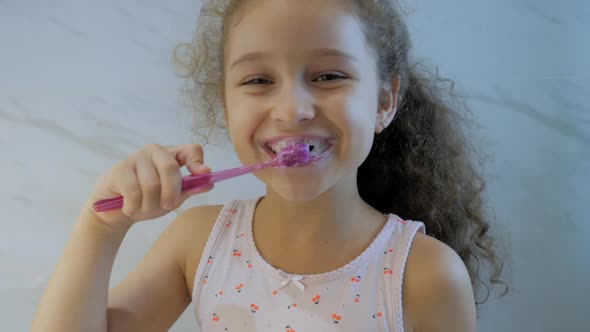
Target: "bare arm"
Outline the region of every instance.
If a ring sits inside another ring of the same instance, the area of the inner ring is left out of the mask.
[[[169,225],[153,245],[137,267],[120,283],[109,290],[108,283],[114,258],[124,235],[123,233],[112,233],[110,229],[94,220],[81,218],[76,226],[63,256],[46,290],[33,323],[32,331],[85,331],[134,332],[167,331],[184,311],[191,301],[186,281],[186,259],[188,250],[194,251],[196,257],[200,256],[220,207],[204,206],[187,210]]]
[[[404,295],[404,306],[407,310],[412,326],[416,332],[476,332],[476,313],[474,296],[469,275],[465,266],[457,254],[449,247],[434,238],[421,234],[417,234],[408,258],[403,289]]]
[[[191,302],[191,295],[188,288],[187,257],[193,257],[195,261],[200,257],[219,211],[220,207],[204,206],[188,210],[181,215],[166,229],[148,252],[139,265],[119,284],[110,290],[108,304],[108,318],[109,332],[125,332],[140,331],[144,332],[159,331],[166,331],[170,328]]]
[[[60,260],[50,279],[40,302],[31,327],[31,332],[52,331],[76,331],[103,332],[107,331],[107,316],[106,312],[108,283],[114,260],[127,230],[123,229],[115,231],[97,220],[90,214],[82,213],[74,227],[70,239]]]
[[[114,166],[111,170],[100,177],[78,219],[62,256],[52,276],[40,302],[30,331],[61,332],[162,331],[171,325],[186,307],[189,301],[182,267],[186,253],[179,238],[186,233],[183,228],[189,219],[194,224],[199,224],[198,212],[185,213],[172,223],[153,246],[141,263],[126,280],[109,292],[109,281],[114,260],[125,235],[134,223],[160,217],[177,208],[190,196],[210,190],[212,186],[182,192],[180,167],[184,165],[194,174],[203,174],[211,171],[202,165],[202,148],[197,145],[167,147],[151,144]],[[103,212],[94,212],[91,206],[94,201],[118,195],[124,196],[124,208]]]

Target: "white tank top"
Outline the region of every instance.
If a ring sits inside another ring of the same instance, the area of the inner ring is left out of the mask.
[[[388,215],[388,221],[367,249],[355,259],[337,270],[315,275],[294,275],[276,269],[263,259],[254,244],[252,229],[253,216],[258,200],[232,201],[225,204],[212,230],[196,272],[192,297],[194,313],[202,332],[219,331],[239,332],[254,331],[303,332],[310,331],[403,331],[402,294],[402,282],[405,264],[412,241],[417,231],[424,232],[424,223],[401,219],[392,213]]]

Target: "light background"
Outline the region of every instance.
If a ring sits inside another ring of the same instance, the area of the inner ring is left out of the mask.
[[[2,331],[28,331],[39,298],[67,240],[78,211],[98,174],[147,143],[178,144],[189,142],[190,118],[179,99],[181,80],[175,76],[169,59],[175,43],[189,41],[195,28],[199,0],[162,1],[78,1],[0,0],[0,150],[2,161],[0,176],[0,319]],[[490,203],[496,208],[496,231],[505,236],[510,258],[506,277],[511,281],[512,293],[502,300],[491,300],[483,309],[479,331],[589,331],[587,300],[590,295],[590,247],[586,240],[590,235],[590,171],[590,119],[588,95],[590,91],[589,42],[590,5],[583,1],[514,0],[464,1],[405,0],[417,56],[439,66],[440,73],[456,81],[458,91],[464,94],[483,130],[484,146],[494,157],[487,170]],[[167,216],[135,227],[124,241],[114,266],[112,284],[121,280],[138,262],[176,213]],[[191,199],[182,208],[263,194],[263,188],[254,177],[248,176],[219,184],[213,192]],[[215,169],[239,165],[230,146],[205,149],[207,162]],[[189,308],[170,331],[196,331],[194,316]]]

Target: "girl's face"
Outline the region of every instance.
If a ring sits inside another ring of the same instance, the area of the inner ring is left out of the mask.
[[[326,152],[325,157],[306,166],[291,168],[273,168],[259,172],[255,175],[267,184],[268,189],[291,201],[308,201],[328,190],[356,190],[356,170],[367,156],[372,145],[376,125],[380,87],[375,59],[363,32],[361,24],[341,0],[316,0],[280,1],[256,0],[244,4],[233,21],[228,23],[229,34],[225,49],[224,69],[225,73],[224,92],[225,112],[229,133],[238,156],[245,165],[270,160],[281,146],[281,141],[293,139],[306,139],[306,143],[313,145],[312,155]]]

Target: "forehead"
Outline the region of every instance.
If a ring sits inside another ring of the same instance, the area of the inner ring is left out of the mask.
[[[360,59],[369,55],[369,48],[363,30],[362,24],[352,10],[352,6],[346,0],[253,0],[245,3],[234,20],[229,26],[228,37],[225,47],[226,63],[246,53],[262,52],[289,57],[296,57],[301,56],[315,49],[331,49],[340,50]]]

